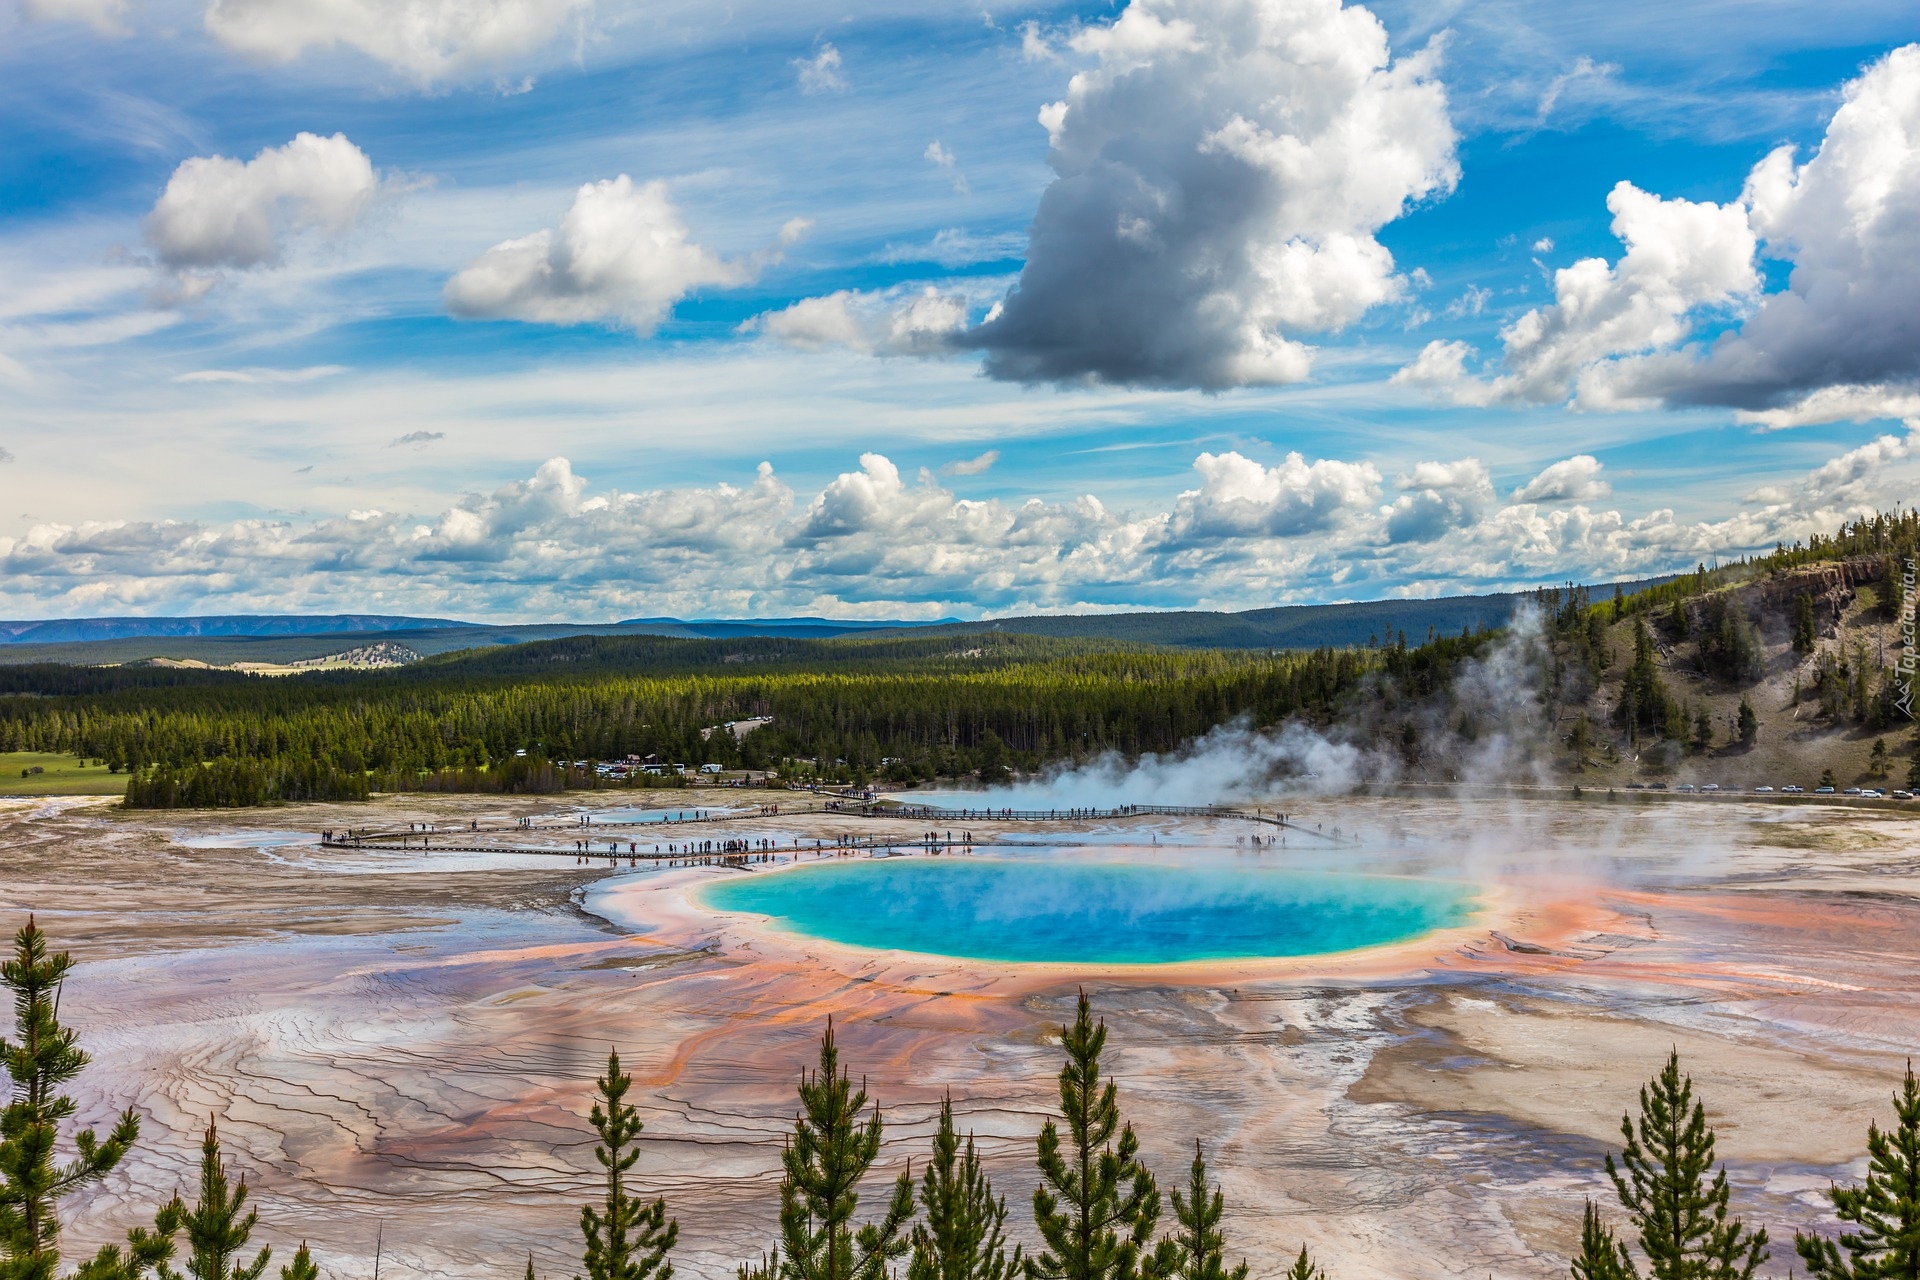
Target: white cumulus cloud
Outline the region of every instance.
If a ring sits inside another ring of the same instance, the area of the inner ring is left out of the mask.
[[[1893,50],[1849,85],[1816,153],[1800,164],[1790,146],[1775,150],[1753,170],[1744,189],[1753,228],[1765,243],[1767,256],[1793,263],[1788,288],[1765,296],[1755,313],[1696,366],[1650,368],[1627,380],[1674,399],[1731,403],[1750,408],[1792,401],[1824,387],[1894,383],[1910,392],[1920,388],[1920,43]]]
[[[1459,344],[1433,344],[1395,378],[1469,404],[1499,398],[1537,402],[1567,399],[1585,408],[1694,404],[1731,405],[1757,425],[1777,427],[1845,418],[1905,415],[1920,389],[1920,150],[1920,43],[1892,50],[1846,86],[1819,148],[1802,162],[1792,146],[1778,148],[1753,168],[1738,199],[1719,204],[1660,198],[1622,181],[1607,199],[1626,252],[1614,263],[1591,257],[1554,273],[1555,302],[1529,311],[1502,331],[1501,370],[1491,379],[1475,379],[1465,367],[1472,350]],[[1762,293],[1760,258],[1791,264],[1785,288]],[[1708,320],[1730,322],[1711,343],[1696,340]]]
[[[1772,430],[1844,420],[1861,422],[1879,418],[1907,419],[1920,417],[1920,389],[1903,389],[1883,383],[1864,385],[1842,383],[1818,388],[1774,408],[1737,411],[1736,420]]]
[[[1026,266],[999,313],[970,334],[994,377],[1025,381],[1086,381],[1210,389],[1300,380],[1310,372],[1311,352],[1300,336],[1335,331],[1406,288],[1375,233],[1417,200],[1450,190],[1459,174],[1444,90],[1435,77],[1438,46],[1394,60],[1383,25],[1367,9],[1333,0],[1134,0],[1113,23],[1080,29],[1070,45],[1093,65],[1071,77],[1065,98],[1042,109],[1055,179],[1043,195],[1033,223]]]
[[[1594,456],[1581,454],[1549,465],[1524,485],[1516,488],[1512,495],[1513,501],[1525,503],[1593,501],[1611,495],[1611,486],[1599,476],[1604,467]]]
[[[1380,506],[1381,475],[1370,463],[1288,456],[1272,467],[1236,453],[1200,455],[1193,464],[1200,480],[1163,510],[1123,514],[1092,497],[963,500],[925,470],[908,476],[887,456],[871,451],[809,496],[795,493],[763,462],[748,482],[598,493],[563,457],[546,460],[529,477],[447,503],[425,516],[374,509],[295,519],[103,521],[35,525],[22,536],[0,535],[0,603],[15,613],[97,613],[132,607],[235,611],[361,607],[376,596],[417,611],[529,617],[748,612],[938,616],[968,607],[1018,612],[1088,605],[1220,607],[1468,590],[1668,571],[1714,555],[1744,554],[1831,528],[1912,492],[1920,436],[1885,435],[1749,495],[1721,519],[1683,522],[1667,509],[1630,514],[1575,499],[1582,470],[1563,470],[1565,498],[1502,504],[1493,499],[1486,468],[1473,459],[1424,461],[1395,477],[1396,502]]]
[[[1600,363],[1612,357],[1672,347],[1689,333],[1688,317],[1702,306],[1727,306],[1748,298],[1760,285],[1754,259],[1756,242],[1741,205],[1661,199],[1622,181],[1607,196],[1614,234],[1627,246],[1625,255],[1611,266],[1600,258],[1583,259],[1554,273],[1555,303],[1527,312],[1502,332],[1508,374],[1500,386],[1510,396],[1538,402],[1562,401],[1576,379],[1581,400],[1607,405],[1619,394]]]
[[[1280,464],[1270,467],[1231,450],[1222,454],[1201,453],[1192,466],[1201,476],[1200,487],[1179,494],[1169,521],[1169,532],[1176,542],[1245,537],[1288,537],[1326,529],[1353,512],[1365,509],[1378,493],[1382,476],[1372,464],[1323,459],[1308,463],[1299,452],[1289,452]]]
[[[736,286],[754,279],[767,256],[723,259],[695,242],[660,180],[637,185],[626,175],[582,185],[558,226],[493,246],[447,282],[443,295],[452,314],[470,318],[508,318],[565,325],[604,321],[625,325],[644,335],[652,332],[682,297],[702,286]],[[805,233],[806,223],[795,221],[781,231],[783,246]]]
[[[1459,404],[1477,406],[1491,404],[1499,395],[1499,390],[1489,383],[1473,376],[1466,367],[1466,361],[1476,353],[1465,341],[1436,339],[1426,344],[1414,360],[1396,371],[1389,379],[1390,384],[1423,389]]]
[[[844,290],[795,302],[784,309],[756,316],[741,326],[742,332],[758,332],[781,343],[803,350],[846,348],[866,354],[928,356],[949,353],[968,322],[968,301],[963,295],[928,286],[882,291]]]
[[[145,238],[163,265],[178,270],[271,266],[281,262],[291,236],[309,228],[334,236],[350,228],[375,195],[379,183],[369,157],[341,133],[324,138],[304,131],[283,146],[264,149],[248,162],[217,155],[189,158],[176,168],[145,222]]]
[[[1478,459],[1468,458],[1451,462],[1427,461],[1416,464],[1409,472],[1395,478],[1395,486],[1403,492],[1384,510],[1386,539],[1391,544],[1429,542],[1452,530],[1476,523],[1494,498],[1490,474]]]

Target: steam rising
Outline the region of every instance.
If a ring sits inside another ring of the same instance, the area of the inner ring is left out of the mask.
[[[1241,720],[1215,728],[1178,751],[1129,761],[1113,751],[1080,765],[1052,770],[1040,778],[989,789],[977,803],[1019,809],[1112,808],[1130,804],[1192,806],[1346,794],[1373,785],[1408,781],[1450,784],[1463,788],[1498,782],[1545,783],[1553,734],[1544,693],[1549,657],[1541,613],[1529,606],[1517,611],[1508,629],[1483,656],[1460,666],[1446,692],[1412,702],[1383,677],[1362,690],[1341,723],[1324,730],[1296,721],[1262,731]]]

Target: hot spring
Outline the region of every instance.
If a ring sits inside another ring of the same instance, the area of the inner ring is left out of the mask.
[[[1467,922],[1478,906],[1472,887],[1440,881],[1279,868],[1154,865],[1097,861],[914,857],[824,862],[719,882],[701,890],[700,900],[711,909],[765,916],[781,930],[849,945],[991,961],[1078,964],[1144,964],[1309,956],[1385,945]]]

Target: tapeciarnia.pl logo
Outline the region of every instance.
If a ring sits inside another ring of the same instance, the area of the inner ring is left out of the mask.
[[[1901,648],[1896,665],[1896,674],[1900,684],[1900,693],[1897,704],[1910,720],[1914,718],[1915,677],[1917,664],[1916,641],[1916,561],[1910,557],[1904,564],[1902,604],[1900,618]]]

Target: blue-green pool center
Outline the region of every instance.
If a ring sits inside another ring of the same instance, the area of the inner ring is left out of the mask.
[[[833,861],[721,881],[701,889],[701,900],[712,909],[766,916],[781,930],[853,946],[1014,963],[1129,964],[1308,956],[1385,945],[1467,922],[1478,906],[1472,886],[1441,881],[1266,867],[1170,865],[1081,860],[900,857]]]

